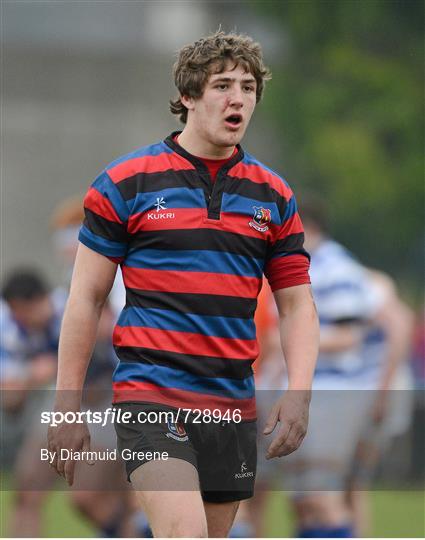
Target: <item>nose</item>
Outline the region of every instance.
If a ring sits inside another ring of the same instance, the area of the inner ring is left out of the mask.
[[[229,105],[234,107],[237,108],[241,108],[243,105],[243,97],[242,90],[238,85],[234,85],[229,100]]]

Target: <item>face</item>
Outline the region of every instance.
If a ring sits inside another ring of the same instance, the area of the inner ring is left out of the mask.
[[[188,109],[187,127],[205,144],[219,148],[232,147],[240,142],[247,128],[256,104],[256,80],[250,73],[245,72],[241,66],[235,66],[229,63],[223,72],[211,74],[204,90],[203,95],[199,98],[182,98],[182,102]]]
[[[44,296],[30,300],[16,299],[10,300],[9,306],[15,319],[28,331],[40,331],[44,329],[53,315],[53,308],[49,296]]]

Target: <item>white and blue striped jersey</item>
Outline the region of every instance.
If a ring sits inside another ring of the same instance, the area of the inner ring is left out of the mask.
[[[310,269],[311,283],[320,321],[320,330],[323,335],[332,325],[354,323],[364,335],[364,340],[374,339],[369,324],[381,306],[382,300],[368,275],[367,270],[342,246],[333,240],[326,240],[320,244],[318,248],[312,252]],[[327,353],[319,353],[317,364],[315,378],[337,379],[362,377],[371,369],[376,369],[376,361],[370,362],[364,350],[363,343],[341,352]],[[382,341],[380,336],[380,346]]]
[[[40,354],[47,353],[57,354],[58,345],[61,321],[67,296],[65,289],[55,289],[50,296],[53,307],[53,315],[46,328],[39,332],[29,333],[14,319],[13,315],[6,302],[0,298],[0,333],[1,337],[0,350],[0,380],[4,381],[12,379],[18,380],[26,376],[29,364],[32,358]]]

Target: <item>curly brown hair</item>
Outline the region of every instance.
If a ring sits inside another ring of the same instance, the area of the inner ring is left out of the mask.
[[[178,115],[182,123],[186,123],[188,111],[181,101],[180,96],[198,98],[202,96],[205,86],[211,73],[220,73],[225,70],[228,61],[234,62],[235,66],[240,66],[247,72],[251,73],[256,81],[256,102],[260,101],[264,90],[265,82],[271,79],[271,72],[263,63],[261,46],[250,37],[245,35],[233,33],[225,33],[220,30],[215,33],[183,47],[178,53],[178,57],[173,69],[174,81],[180,95],[174,100],[170,100],[170,109],[172,113]]]

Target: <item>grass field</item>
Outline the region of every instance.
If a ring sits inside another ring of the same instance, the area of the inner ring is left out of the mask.
[[[382,492],[376,491],[371,494],[371,498],[373,525],[372,537],[413,537],[422,538],[425,534],[424,511],[424,492],[404,492],[388,491]],[[93,537],[97,534],[92,527],[73,511],[68,502],[67,494],[63,492],[54,492],[49,495],[44,511],[44,536],[49,537]],[[271,497],[267,511],[270,525],[267,537],[287,537],[291,535],[292,523],[286,497],[282,493],[274,492]],[[1,525],[1,537],[8,536],[8,524],[13,501],[13,491],[4,491],[0,493]]]

